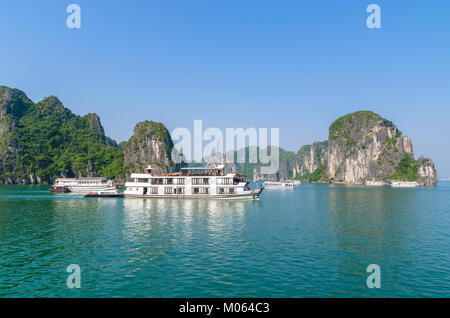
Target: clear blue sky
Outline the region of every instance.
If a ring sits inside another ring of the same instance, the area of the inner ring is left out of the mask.
[[[450,1],[354,1],[196,0],[184,1],[164,0],[156,1],[28,0],[0,0],[0,84],[22,89],[36,102],[48,95],[57,95],[68,108],[80,115],[90,112],[98,113],[108,135],[119,141],[128,139],[136,123],[143,120],[162,121],[171,131],[177,127],[192,128],[194,119],[202,119],[205,127],[279,127],[282,148],[297,151],[301,145],[327,138],[329,124],[340,115],[363,109],[372,110],[393,121],[404,133],[412,138],[416,156],[422,154],[435,160],[440,176],[450,176],[450,153],[448,140],[450,131]],[[66,27],[66,7],[73,2],[82,8],[82,28],[74,31]],[[368,15],[365,9],[370,2],[381,6],[382,29],[368,29],[365,22]]]

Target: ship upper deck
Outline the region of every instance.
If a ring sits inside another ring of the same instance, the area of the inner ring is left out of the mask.
[[[173,173],[159,174],[132,173],[130,177],[131,178],[175,178],[196,177],[230,177],[228,178],[237,177],[244,177],[246,176],[234,173],[196,173],[191,172],[193,173]]]

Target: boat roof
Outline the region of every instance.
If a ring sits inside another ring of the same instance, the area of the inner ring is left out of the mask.
[[[191,177],[211,177],[211,176],[211,175],[199,174],[181,175],[165,174],[157,175],[138,173],[132,173],[129,178],[141,178],[145,179],[150,178],[184,178],[188,176]],[[212,176],[221,177],[231,177],[235,176],[240,177],[245,177],[245,175],[238,174],[234,173],[228,173],[224,175],[213,175]]]
[[[104,177],[81,177],[77,178],[58,178],[55,180],[70,181],[74,181],[78,180],[85,181],[97,181],[108,180]]]
[[[182,170],[219,170],[224,168],[224,165],[219,165],[216,167],[207,166],[199,167],[184,167],[180,169]]]
[[[136,173],[132,173],[130,176],[130,178],[148,178],[153,176],[150,174]]]

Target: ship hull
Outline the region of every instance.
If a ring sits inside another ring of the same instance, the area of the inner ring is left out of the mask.
[[[184,199],[208,199],[231,200],[257,200],[262,192],[262,189],[256,189],[248,193],[234,194],[193,194],[189,195],[177,194],[164,194],[166,195],[158,194],[144,194],[146,195],[138,194],[130,194],[125,193],[125,198],[161,198]]]
[[[69,186],[68,188],[70,191],[71,192],[75,194],[86,194],[91,192],[95,192],[107,190],[107,189],[111,187],[105,186],[91,186],[87,187],[77,186]]]
[[[414,188],[419,186],[420,185],[416,182],[402,182],[394,181],[391,183],[391,187],[398,188]]]

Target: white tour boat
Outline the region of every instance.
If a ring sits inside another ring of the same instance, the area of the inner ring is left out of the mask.
[[[266,181],[263,183],[265,188],[270,189],[293,189],[299,185],[301,184],[301,182],[297,180],[293,181],[287,180],[289,181]]]
[[[78,178],[57,178],[54,182],[53,189],[59,189],[63,187],[67,189],[73,193],[82,193],[84,194],[92,192],[96,192],[109,189],[114,187],[114,182],[103,177],[82,177]]]
[[[176,198],[231,199],[258,199],[263,189],[250,189],[249,182],[245,180],[245,176],[234,173],[224,173],[224,164],[220,165],[208,167],[195,167],[181,168],[181,171],[176,173],[158,174],[153,173],[150,165],[147,169],[148,173],[133,173],[130,177],[132,181],[124,183],[126,188],[124,192],[126,197]]]
[[[365,182],[365,185],[370,186],[384,186],[386,182],[382,181],[369,180]]]
[[[102,190],[100,191],[90,192],[84,196],[87,197],[93,197],[112,198],[121,198],[125,195],[118,190],[113,188],[110,189]]]
[[[404,187],[408,188],[420,186],[419,185],[417,182],[413,181],[414,182],[408,181],[392,181],[391,184],[392,187]]]

